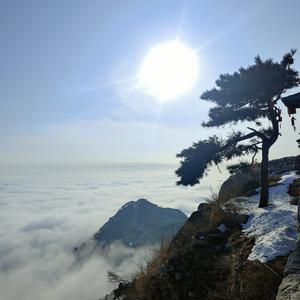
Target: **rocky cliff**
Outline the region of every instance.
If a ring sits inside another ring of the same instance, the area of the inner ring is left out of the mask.
[[[255,240],[243,236],[241,222],[247,219],[244,215],[232,213],[229,207],[224,210],[214,203],[201,205],[198,211],[193,213],[175,237],[168,248],[167,253],[159,266],[148,265],[147,272],[140,274],[131,282],[126,285],[120,285],[115,291],[115,297],[127,300],[139,299],[144,300],[161,300],[172,299],[176,300],[197,299],[206,299],[215,300],[219,299],[234,300],[242,299],[249,300],[258,300],[263,294],[267,300],[275,299],[277,289],[281,282],[286,258],[277,258],[271,262],[261,263],[247,260]]]
[[[289,157],[270,162],[270,171],[274,180],[270,189],[270,207],[262,209],[258,207],[258,197],[256,189],[259,185],[259,172],[253,168],[249,173],[234,175],[226,181],[221,189],[219,198],[209,203],[200,204],[198,210],[192,213],[173,239],[171,243],[161,251],[151,263],[131,281],[118,287],[115,291],[115,299],[133,300],[168,299],[175,299],[179,300],[192,299],[254,300],[261,299],[275,300],[280,285],[277,300],[290,299],[299,299],[300,265],[300,246],[299,241],[293,255],[288,259],[289,254],[295,246],[297,234],[297,207],[290,204],[293,198],[287,194],[288,190],[295,192],[295,186],[298,181],[296,172],[299,168],[299,157]]]
[[[296,299],[300,299],[300,241],[299,236],[294,251],[289,255],[287,263],[284,269],[284,274],[285,276],[280,286],[279,287],[277,296],[276,300]],[[300,223],[300,202],[298,202],[298,216],[297,214],[298,223]],[[298,192],[300,191],[299,187]]]

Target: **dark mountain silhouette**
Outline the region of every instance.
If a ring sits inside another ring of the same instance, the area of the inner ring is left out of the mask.
[[[179,229],[183,225],[187,218],[185,214],[179,210],[170,208],[163,208],[150,202],[145,199],[139,199],[139,200],[126,203],[119,211],[104,224],[94,236],[97,243],[105,246],[115,241],[121,241],[124,245],[136,247],[147,244],[154,244],[166,239],[171,238]]]

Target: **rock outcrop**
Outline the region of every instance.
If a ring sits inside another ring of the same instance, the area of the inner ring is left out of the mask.
[[[233,198],[243,196],[248,196],[252,193],[255,188],[259,187],[260,183],[260,164],[255,164],[255,165],[246,170],[247,171],[240,172],[229,177],[222,185],[219,192],[219,201],[225,202]],[[269,161],[269,171],[271,175],[279,175],[291,171],[296,170],[300,170],[300,156],[292,156],[273,160]]]
[[[181,228],[173,239],[170,248],[171,253],[174,254],[179,251],[183,251],[183,249],[188,248],[194,243],[195,237],[200,228],[202,228],[207,222],[207,214],[209,207],[210,206],[206,203],[201,203],[199,206],[197,211],[193,212],[186,222]]]
[[[270,174],[275,175],[281,174],[295,170],[300,170],[300,156],[292,156],[288,157],[284,157],[279,159],[270,160],[269,165]]]
[[[299,300],[300,298],[300,274],[290,274],[284,278],[279,288],[276,300]]]
[[[296,244],[295,250],[290,254],[286,265],[284,271],[285,275],[295,274],[299,274],[300,276],[300,240],[298,240]]]
[[[289,195],[297,197],[298,196],[300,196],[300,178],[298,178],[294,180],[289,186],[288,191]]]
[[[197,211],[193,212],[163,252],[163,260],[155,260],[131,281],[118,287],[115,291],[115,295],[125,300],[137,299],[144,300],[186,299],[229,300],[243,300],[266,299],[271,300],[300,299],[300,242],[297,243],[296,249],[287,262],[287,253],[275,256],[269,260],[262,261],[248,259],[255,245],[257,236],[245,235],[245,228],[241,224],[245,224],[249,216],[245,215],[256,202],[249,203],[249,210],[243,210],[237,197],[244,196],[250,196],[259,185],[260,169],[258,164],[249,170],[232,176],[222,185],[218,201],[208,203],[201,203]],[[282,175],[290,171],[299,170],[299,157],[288,157],[270,162],[270,173],[272,177],[270,183],[279,195],[286,195],[288,184],[294,179],[294,173]],[[293,177],[287,184],[281,182],[285,177]],[[285,199],[277,199],[285,201],[290,208],[288,195]],[[294,224],[295,238],[297,233],[295,221]],[[246,199],[257,200],[255,196]],[[282,209],[277,214],[283,215]],[[227,201],[235,197],[235,201]],[[252,212],[249,221],[254,216]],[[292,211],[295,215],[295,206]]]
[[[226,202],[231,199],[236,197],[245,196],[249,196],[252,191],[259,186],[260,182],[260,176],[259,178],[260,171],[259,167],[255,167],[250,169],[246,172],[242,172],[233,175],[228,178],[222,185],[219,192],[219,200],[222,202]]]
[[[136,299],[145,300],[159,300],[172,299],[176,300],[189,299],[201,299],[214,300],[218,299],[229,300],[252,300],[261,298],[270,300],[275,299],[276,292],[281,282],[283,267],[286,262],[285,258],[279,258],[270,263],[250,262],[247,258],[253,246],[253,240],[243,237],[240,222],[241,217],[230,209],[216,203],[200,204],[198,211],[193,213],[171,242],[163,262],[158,265],[154,264],[154,268],[147,266],[147,272],[141,274],[128,284],[120,286],[114,291],[126,300]]]
[[[295,249],[289,256],[284,271],[285,276],[280,286],[279,287],[277,296],[276,300],[296,300],[300,299],[300,239],[298,238]],[[298,222],[300,221],[299,214],[300,213],[298,204]]]

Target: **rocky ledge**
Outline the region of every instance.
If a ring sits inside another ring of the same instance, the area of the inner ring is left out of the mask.
[[[277,296],[276,300],[287,300],[285,299],[295,300],[300,299],[300,241],[299,236],[294,251],[289,255],[287,263],[284,269],[284,274],[285,276],[280,286],[279,287]],[[300,224],[300,202],[298,205],[298,221]]]
[[[114,292],[114,299],[133,300],[131,299],[148,300],[182,299],[233,300],[243,299],[247,300],[266,299],[271,300],[300,299],[300,242],[297,242],[295,251],[287,258],[295,246],[297,234],[297,207],[290,204],[291,196],[287,194],[288,189],[297,194],[299,177],[295,171],[299,170],[299,157],[289,157],[270,162],[270,171],[272,178],[270,193],[270,206],[263,209],[258,207],[258,201],[259,195],[255,195],[255,190],[259,185],[259,170],[257,166],[248,171],[231,176],[222,186],[219,198],[215,201],[200,204],[198,210],[192,213],[170,243],[156,255],[154,260],[147,265],[145,269],[136,275],[134,279],[121,284]]]
[[[260,187],[260,164],[255,164],[249,168],[237,174],[230,176],[222,185],[219,192],[219,199],[221,202],[225,202],[233,198],[243,196],[249,196],[253,194],[253,189]],[[296,171],[300,171],[300,156],[292,156],[273,160],[269,161],[269,170],[272,180],[272,176],[275,180],[280,175],[294,170]],[[295,184],[295,188],[299,191],[299,185]]]

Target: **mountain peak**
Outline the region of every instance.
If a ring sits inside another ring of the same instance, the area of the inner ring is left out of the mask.
[[[152,203],[146,199],[145,198],[142,198],[138,199],[136,202],[135,200],[136,204],[141,205],[147,205],[158,206]]]
[[[152,203],[146,199],[142,198],[135,201],[131,201],[123,205],[120,210],[102,226],[94,236],[94,240],[103,246],[107,245],[115,241],[119,241],[126,245],[135,247],[146,244],[153,244],[158,243],[162,240],[170,238],[176,233],[186,220],[187,216],[179,210],[170,208],[164,208]]]

